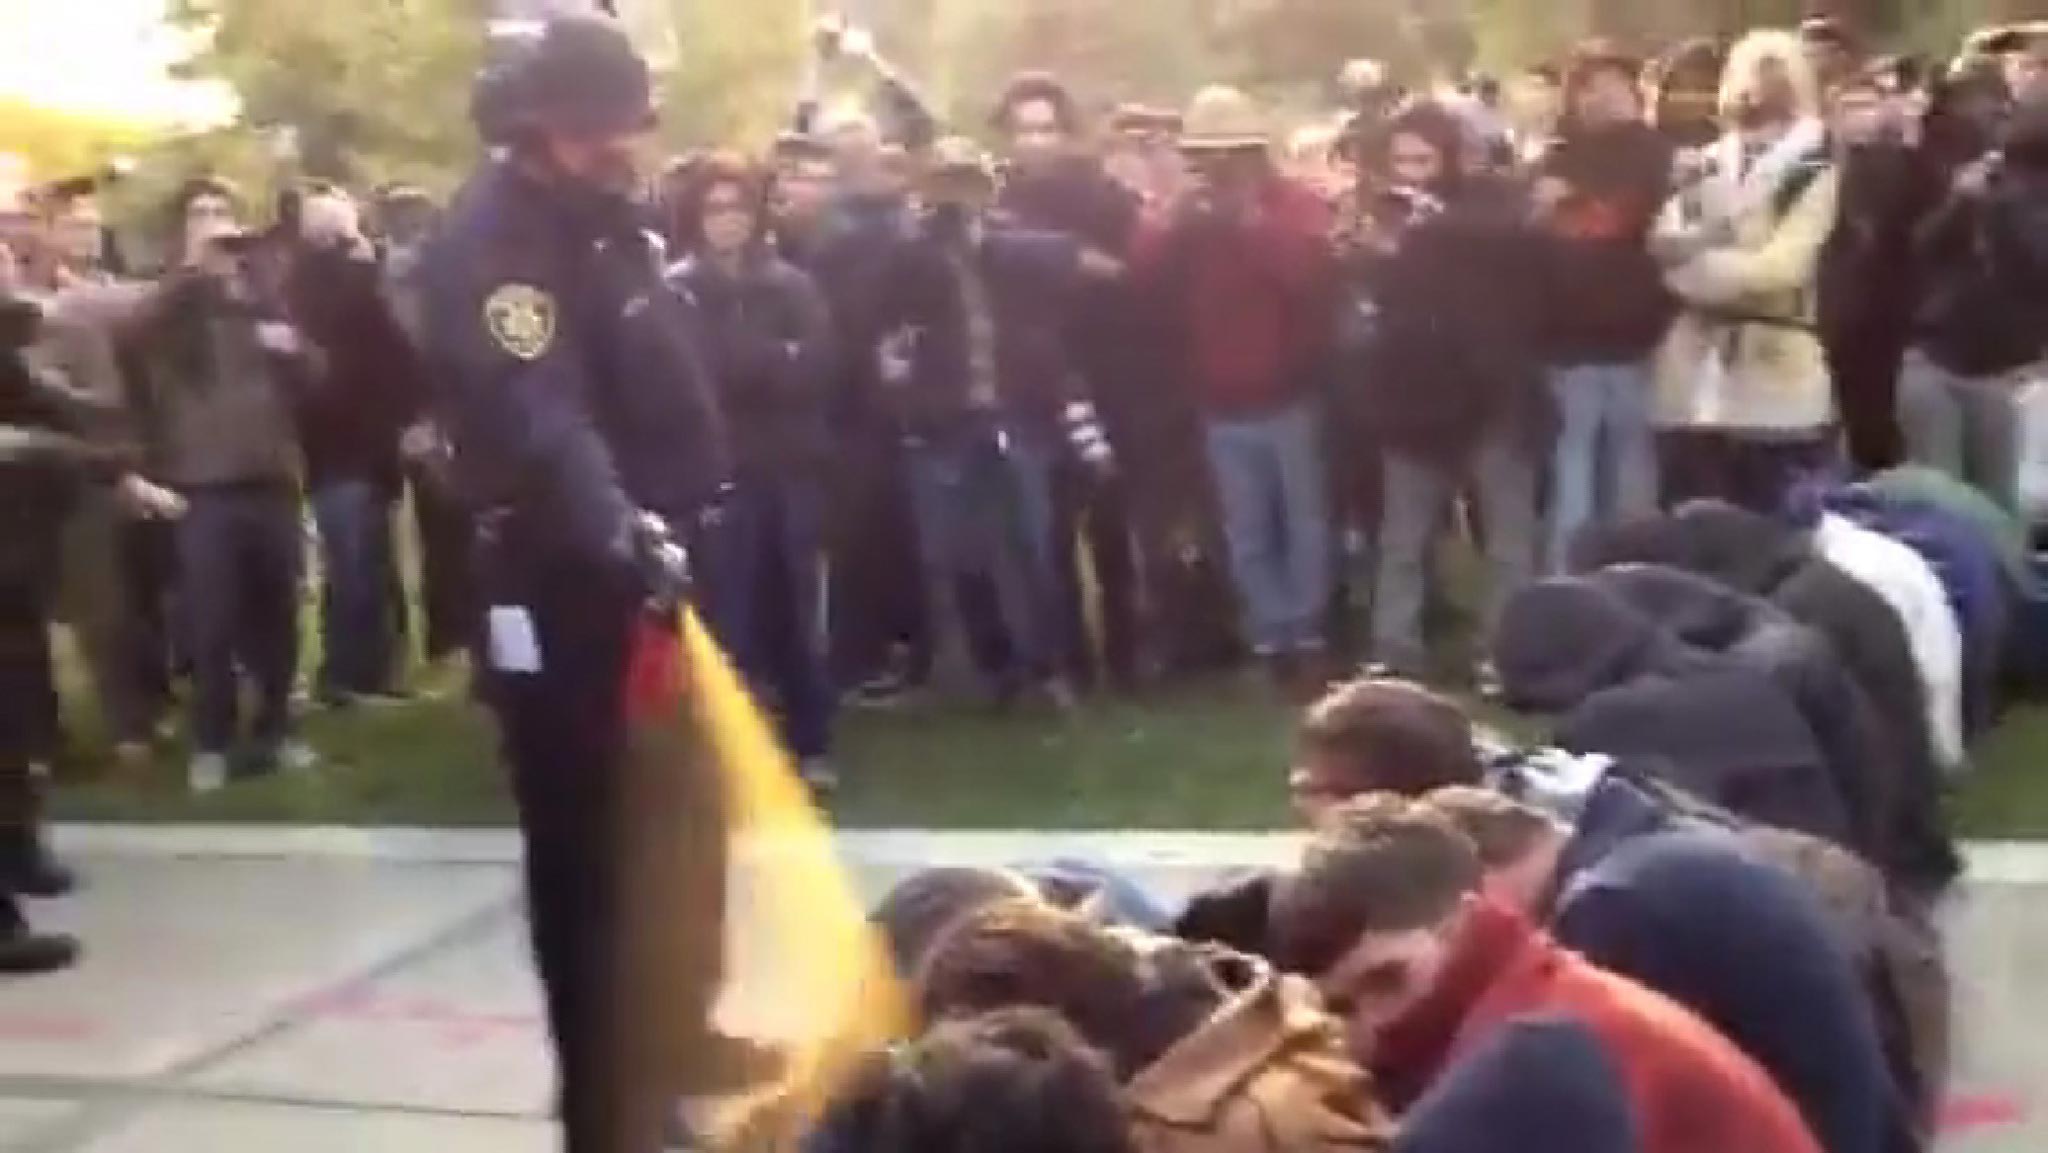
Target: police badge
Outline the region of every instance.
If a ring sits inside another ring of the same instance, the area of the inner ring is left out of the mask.
[[[551,295],[529,285],[505,284],[494,290],[487,298],[483,307],[483,316],[487,330],[501,348],[516,359],[531,361],[540,358],[551,346],[555,331],[556,307]]]

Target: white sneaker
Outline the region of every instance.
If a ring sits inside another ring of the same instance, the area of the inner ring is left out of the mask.
[[[283,772],[289,774],[302,774],[311,772],[319,767],[321,759],[318,753],[308,744],[299,740],[288,740],[278,749],[276,760],[278,768]]]
[[[193,795],[202,796],[220,791],[227,786],[229,777],[229,764],[225,755],[218,753],[203,753],[195,756],[190,763],[188,774],[188,788]]]

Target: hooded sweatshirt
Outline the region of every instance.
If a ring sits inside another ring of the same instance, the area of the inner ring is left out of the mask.
[[[1833,944],[1850,959],[1865,1003],[1874,1018],[1891,1081],[1908,1107],[1909,1120],[1924,1131],[1939,1104],[1948,1067],[1952,1027],[1950,981],[1937,934],[1922,919],[1895,905],[1883,875],[1847,850],[1801,834],[1752,824],[1668,786],[1636,765],[1615,764],[1566,812],[1552,815],[1573,830],[1559,854],[1546,907],[1555,917],[1562,897],[1638,841],[1672,834],[1727,839],[1747,856],[1796,881],[1807,898],[1822,912]],[[1495,770],[1497,789],[1557,758],[1554,751],[1537,750]]]
[[[1962,721],[1963,646],[1960,626],[1943,588],[1929,565],[1908,546],[1833,514],[1823,514],[1814,533],[1814,544],[1820,555],[1882,598],[1897,616],[1903,626],[1926,697],[1928,722],[1937,761],[1954,772],[1966,761]]]
[[[1594,1032],[1568,1016],[1530,1016],[1513,1021],[1450,1068],[1405,1117],[1393,1147],[1396,1153],[1637,1153],[1641,1149],[1639,1129],[1622,1075]]]
[[[1888,1153],[1913,1147],[1909,1111],[1891,1077],[1869,999],[1844,944],[1836,939],[1827,915],[1794,876],[1748,854],[1734,837],[1718,830],[1654,833],[1625,840],[1566,883],[1551,922],[1557,941],[1596,964],[1651,987],[1702,1017],[1765,1069],[1803,1114],[1823,1148],[1832,1153]],[[1582,819],[1579,835],[1598,838],[1602,831]]]
[[[1563,948],[1517,914],[1480,897],[1465,916],[1431,994],[1378,1035],[1373,1067],[1397,1102],[1412,1102],[1469,1054],[1517,1019],[1532,1014],[1565,1014],[1586,1026],[1622,1076],[1645,1153],[1817,1153],[1820,1149],[1793,1107],[1761,1068],[1703,1021],[1657,992],[1595,966]]]
[[[1788,524],[1718,501],[1699,501],[1682,507],[1671,514],[1596,528],[1583,535],[1570,560],[1578,572],[1629,562],[1664,564],[1716,580],[1740,592],[1765,599],[1823,635],[1868,696],[1902,761],[1905,792],[1901,806],[1930,811],[1939,805],[1941,782],[1933,755],[1926,695],[1901,621],[1881,597],[1817,554],[1808,535]],[[1961,863],[1953,859],[1942,864],[1946,875],[1953,878]]]
[[[1847,843],[1850,825],[1817,741],[1790,697],[1768,676],[1728,659],[1687,646],[1611,593],[1584,579],[1554,579],[1533,584],[1512,597],[1497,628],[1493,653],[1510,704],[1561,715],[1555,734],[1558,745],[1572,751],[1651,760],[1669,765],[1674,784],[1747,818]]]
[[[1938,811],[1904,803],[1909,793],[1899,758],[1886,741],[1886,731],[1862,687],[1851,678],[1824,638],[1764,601],[1741,594],[1708,579],[1663,566],[1624,565],[1594,572],[1586,579],[1628,603],[1684,644],[1715,654],[1766,675],[1787,694],[1816,738],[1855,832],[1849,847],[1893,874],[1936,880],[1926,873],[1934,861],[1947,861],[1954,853]]]

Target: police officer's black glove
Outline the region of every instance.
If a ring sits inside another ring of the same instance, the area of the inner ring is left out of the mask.
[[[633,529],[633,561],[651,610],[664,614],[672,613],[687,600],[691,586],[691,573],[688,555],[684,548],[676,543],[666,522],[661,517],[643,511],[635,519]]]

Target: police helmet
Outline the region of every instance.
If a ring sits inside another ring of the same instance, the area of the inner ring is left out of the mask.
[[[607,135],[652,127],[655,117],[653,87],[649,68],[617,21],[602,16],[576,15],[551,18],[536,39],[515,44],[480,75],[472,95],[472,116],[482,137],[491,144],[509,144],[524,133],[544,129],[591,135]]]

